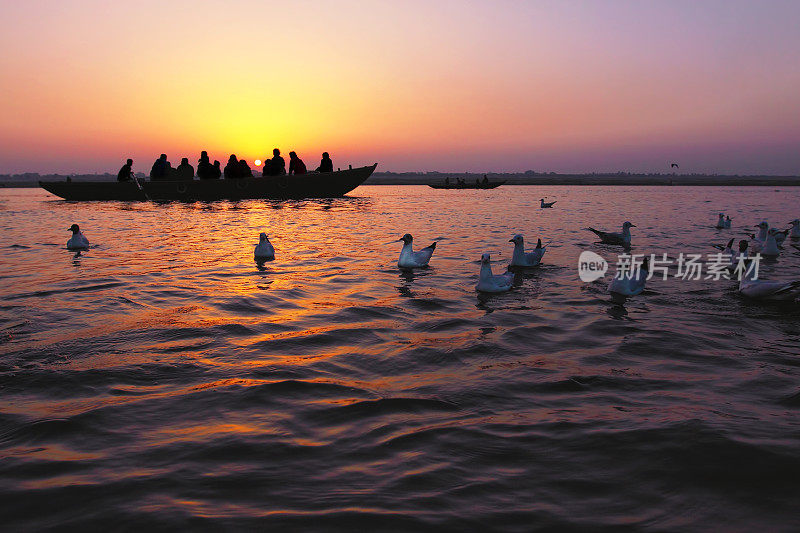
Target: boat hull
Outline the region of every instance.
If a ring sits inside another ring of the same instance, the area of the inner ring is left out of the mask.
[[[452,184],[448,185],[442,184],[428,184],[430,188],[439,189],[445,189],[449,190],[454,189],[493,189],[503,185],[506,181],[501,181],[499,182],[492,182],[486,185],[481,184],[481,185],[472,184],[462,185]]]
[[[299,176],[282,176],[229,179],[170,181],[140,181],[141,189],[133,182],[84,182],[78,181],[38,182],[42,188],[64,199],[72,201],[202,201],[229,200],[327,198],[343,196],[365,182],[376,169],[376,165],[326,173],[311,173]]]

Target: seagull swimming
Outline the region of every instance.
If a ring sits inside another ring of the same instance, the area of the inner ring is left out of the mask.
[[[775,257],[779,256],[780,252],[776,239],[776,235],[777,231],[774,229],[770,229],[768,233],[767,239],[763,243],[760,251],[761,255],[769,257]]]
[[[636,227],[632,222],[627,221],[622,224],[622,233],[606,232],[600,231],[590,227],[586,228],[586,229],[595,233],[603,243],[608,244],[622,245],[626,247],[630,245],[631,239],[630,227]]]
[[[729,216],[726,215],[725,221],[724,223],[724,227],[727,229],[731,228],[732,220]]]
[[[398,240],[404,242],[398,261],[398,268],[405,269],[421,268],[427,266],[436,247],[436,241],[429,246],[414,253],[412,246],[413,238],[411,234],[406,234]]]
[[[540,208],[552,208],[556,201],[549,202],[545,202],[543,197],[541,200],[540,198]]]
[[[724,213],[719,213],[719,217],[715,227],[717,229],[724,229],[725,227],[725,222]]]
[[[493,293],[505,292],[511,289],[513,282],[513,273],[509,272],[497,275],[493,275],[490,263],[490,254],[484,253],[481,258],[481,267],[479,280],[475,287],[478,292]]]
[[[744,296],[749,298],[765,300],[780,301],[794,300],[800,296],[800,280],[790,281],[773,281],[753,279],[755,275],[755,269],[749,267],[742,276],[739,285],[739,292]]]
[[[89,248],[89,242],[87,238],[82,234],[78,225],[74,223],[69,229],[73,234],[71,238],[67,242],[66,246],[68,250],[84,250]]]
[[[739,263],[745,260],[749,257],[748,246],[748,240],[740,240],[738,252],[732,252],[730,258],[729,268],[734,269],[737,267]]]
[[[626,296],[634,296],[640,294],[644,289],[649,270],[649,258],[645,256],[639,269],[634,269],[630,272],[626,272],[621,278],[615,275],[608,287],[608,292],[619,295]]]
[[[541,262],[544,254],[546,250],[546,246],[542,246],[541,238],[537,239],[537,244],[532,252],[525,252],[524,245],[524,240],[522,235],[518,234],[508,241],[514,243],[514,249],[512,259],[511,266],[528,267],[538,266]]]
[[[260,239],[259,243],[255,246],[254,255],[254,259],[256,262],[274,260],[275,258],[275,253],[273,245],[270,242],[266,234],[262,232],[259,237]]]
[[[751,236],[752,243],[752,248],[755,253],[760,253],[767,239],[769,226],[768,222],[764,221],[754,226],[761,229],[759,231],[757,234],[747,234]]]
[[[793,240],[800,239],[800,219],[795,219],[790,222],[791,227],[789,235]]]

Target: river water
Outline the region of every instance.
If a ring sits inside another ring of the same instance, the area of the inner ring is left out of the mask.
[[[419,186],[362,186],[347,198],[321,201],[182,203],[68,203],[37,189],[0,189],[0,513],[5,529],[91,528],[127,530],[153,528],[423,531],[536,530],[797,530],[800,526],[800,305],[772,305],[743,300],[729,280],[652,279],[646,293],[619,304],[606,293],[608,278],[587,284],[578,279],[577,260],[581,250],[593,250],[613,263],[619,250],[596,242],[586,225],[617,231],[623,220],[633,221],[633,253],[715,253],[710,245],[741,237],[763,218],[780,227],[800,215],[800,188],[586,187],[507,186],[491,191],[438,191]],[[481,252],[491,252],[495,271],[506,270],[515,233],[552,242],[540,268],[518,273],[512,292],[483,298],[474,292]],[[417,247],[439,243],[429,269],[409,274],[396,269],[399,236],[412,233]],[[788,245],[777,262],[761,263],[762,278],[800,279],[800,253]],[[263,230],[275,245],[277,259],[260,267],[252,261],[253,246]],[[70,224],[78,223],[94,247],[78,256],[64,249]],[[713,229],[719,210],[733,217],[733,229]],[[553,210],[538,209],[541,196],[558,200]]]

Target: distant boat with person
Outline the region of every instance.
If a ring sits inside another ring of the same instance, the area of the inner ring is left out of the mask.
[[[443,183],[428,183],[429,187],[436,189],[493,189],[502,185],[507,181],[489,181],[487,175],[483,175],[483,179],[477,179],[473,182],[468,182],[467,180],[459,178],[452,180],[449,177],[445,179]]]

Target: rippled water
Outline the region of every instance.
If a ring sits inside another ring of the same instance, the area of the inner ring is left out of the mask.
[[[606,280],[584,285],[577,277],[577,255],[586,248],[614,260],[617,249],[596,244],[586,225],[615,230],[625,218],[634,222],[634,253],[706,253],[764,218],[779,226],[800,215],[800,188],[503,187],[492,191],[436,191],[425,187],[364,187],[348,198],[327,201],[167,204],[67,203],[38,190],[0,190],[0,306],[0,515],[6,528],[93,527],[225,528],[284,527],[309,530],[619,530],[797,530],[800,469],[800,311],[797,305],[765,305],[742,300],[731,281],[652,280],[649,292],[620,305],[610,301]],[[492,252],[495,271],[504,269],[513,249],[507,239],[517,232],[554,241],[542,267],[518,275],[513,292],[481,299],[474,291],[482,251]],[[438,240],[431,268],[407,275],[396,268],[400,234],[412,232],[419,247]],[[763,278],[800,278],[800,254],[789,246],[777,262],[761,266]],[[260,231],[269,233],[278,258],[259,270],[251,258]],[[79,223],[94,247],[77,257],[65,249],[70,224]],[[733,230],[713,230],[718,210],[733,216]],[[539,197],[559,198],[554,210],[538,210]]]

